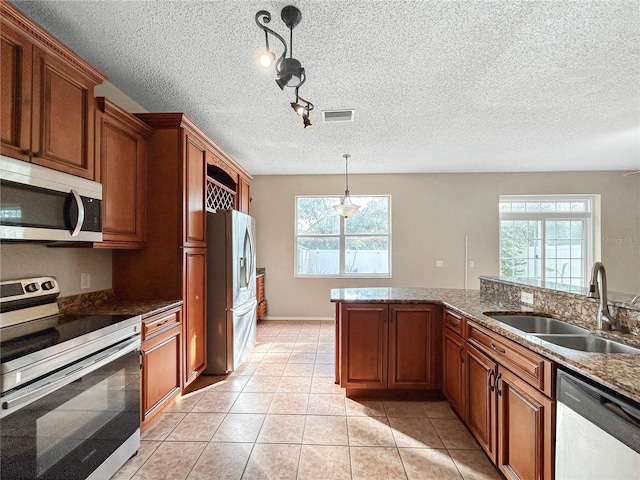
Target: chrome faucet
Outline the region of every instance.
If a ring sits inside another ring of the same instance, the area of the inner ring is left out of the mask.
[[[606,274],[604,266],[601,262],[596,262],[593,266],[588,296],[589,298],[600,299],[599,309],[597,315],[597,329],[612,330],[620,330],[618,322],[609,311],[607,299],[607,287]],[[598,282],[598,275],[600,278],[600,282]]]

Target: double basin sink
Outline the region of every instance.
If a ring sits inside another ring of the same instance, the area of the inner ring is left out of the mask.
[[[615,341],[603,338],[587,329],[552,318],[532,315],[504,315],[487,312],[486,315],[500,322],[532,335],[542,340],[570,349],[595,353],[617,353],[640,354],[640,349],[635,348]]]

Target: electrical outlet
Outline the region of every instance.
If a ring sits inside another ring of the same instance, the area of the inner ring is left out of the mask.
[[[89,273],[85,273],[81,274],[80,284],[80,288],[82,289],[86,289],[90,288],[91,284],[91,277]]]
[[[436,267],[443,267],[444,263],[442,260],[437,260],[436,263]]]
[[[470,268],[474,268],[475,267],[475,263],[472,259],[470,262],[469,260],[469,266]]]
[[[533,293],[523,292],[521,292],[521,302],[527,304],[532,305],[534,301],[534,298]]]

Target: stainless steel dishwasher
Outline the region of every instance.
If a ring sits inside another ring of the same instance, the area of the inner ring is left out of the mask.
[[[640,404],[622,396],[575,373],[558,369],[557,374],[556,454],[556,480],[640,480]]]

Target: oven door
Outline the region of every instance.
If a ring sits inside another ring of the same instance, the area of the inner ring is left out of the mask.
[[[2,410],[12,412],[1,419],[0,448],[2,479],[67,479],[108,478],[139,448],[140,406],[140,375],[139,338],[134,338],[96,354],[49,376],[50,381],[43,379],[27,392],[11,392],[3,397]]]

